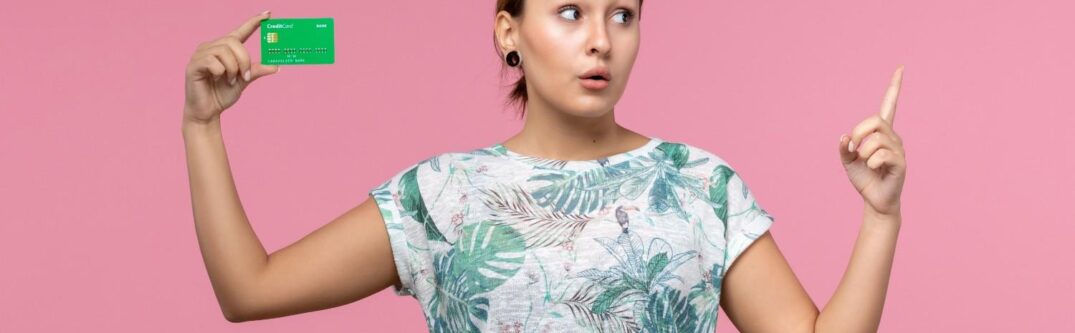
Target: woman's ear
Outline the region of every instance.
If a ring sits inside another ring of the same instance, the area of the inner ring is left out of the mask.
[[[511,51],[518,50],[517,38],[518,40],[517,26],[518,22],[506,11],[499,11],[496,17],[494,28],[494,37],[501,52],[501,54],[506,54]]]

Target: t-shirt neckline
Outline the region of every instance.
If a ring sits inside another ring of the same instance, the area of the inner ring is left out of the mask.
[[[494,144],[491,149],[501,152],[503,157],[516,161],[537,167],[549,169],[582,170],[601,167],[618,164],[638,157],[647,155],[663,142],[664,140],[655,136],[651,136],[648,142],[641,146],[626,151],[595,159],[585,160],[562,160],[545,158],[523,154],[509,149],[500,142]]]

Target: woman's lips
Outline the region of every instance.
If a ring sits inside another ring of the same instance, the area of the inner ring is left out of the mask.
[[[581,84],[584,88],[592,90],[600,90],[608,87],[609,82],[605,80],[597,79],[581,78]]]
[[[580,78],[582,87],[592,90],[600,90],[608,87],[611,76],[607,67],[599,66],[591,69],[578,77]]]

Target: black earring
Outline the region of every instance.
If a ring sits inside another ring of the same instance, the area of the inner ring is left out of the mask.
[[[506,56],[506,61],[509,66],[514,67],[518,66],[521,60],[519,55],[517,51],[510,51]]]

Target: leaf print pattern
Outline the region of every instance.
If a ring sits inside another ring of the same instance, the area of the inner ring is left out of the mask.
[[[718,204],[714,209],[717,216],[722,222],[727,221],[728,212],[727,203],[727,184],[730,178],[734,175],[734,171],[725,165],[718,165],[713,172],[713,176],[712,185],[709,189],[710,200]]]
[[[629,322],[625,327],[637,328],[639,324],[636,319],[645,316],[647,310],[645,301],[653,297],[652,292],[669,288],[669,282],[681,279],[674,274],[676,268],[695,256],[694,250],[676,254],[668,242],[660,238],[653,238],[645,248],[637,235],[629,233],[622,233],[614,240],[607,238],[596,239],[618,263],[607,269],[590,268],[576,275],[590,281],[564,304],[572,305],[571,311],[577,321],[590,324],[598,317],[607,319],[611,310],[617,319]],[[624,309],[632,309],[631,315],[627,316]],[[598,285],[602,291],[593,291]]]
[[[463,228],[463,236],[447,254],[438,256],[434,264],[436,269],[436,291],[431,300],[431,307],[436,310],[438,330],[442,328],[447,332],[473,332],[477,323],[486,322],[489,302],[487,298],[478,295],[495,289],[519,270],[524,256],[522,240],[516,232],[509,227],[485,222]]]
[[[429,307],[433,310],[434,332],[478,332],[476,323],[481,323],[488,320],[489,298],[478,296],[477,284],[470,282],[468,274],[461,274],[457,267],[462,265],[453,257],[458,253],[450,251],[447,255],[438,255],[434,263],[436,280],[435,291],[432,295]]]
[[[559,302],[569,308],[572,315],[578,323],[584,327],[592,329],[599,332],[639,332],[639,327],[632,316],[630,307],[619,307],[614,309],[598,312],[592,310],[592,304],[596,302],[595,284],[588,284],[581,288],[570,298]]]
[[[658,213],[664,213],[670,211],[687,220],[689,214],[683,209],[683,204],[679,198],[676,189],[682,189],[689,191],[698,191],[701,186],[701,181],[680,172],[684,168],[703,164],[708,161],[708,158],[699,159],[694,161],[689,161],[690,154],[688,148],[683,144],[662,143],[651,155],[657,171],[655,175],[656,179],[650,192],[652,209]]]
[[[491,218],[497,219],[500,223],[514,226],[524,237],[528,247],[558,246],[574,239],[576,235],[584,229],[588,223],[592,223],[596,217],[583,214],[572,214],[549,210],[537,204],[533,198],[523,190],[517,187],[510,189],[480,189],[484,196],[483,203],[493,211]]]
[[[513,228],[485,221],[474,225],[470,225],[463,228],[463,236],[453,249],[458,251],[456,258],[461,264],[455,267],[461,270],[461,275],[467,275],[472,283],[476,284],[479,290],[484,291],[491,290],[502,284],[506,279],[514,276],[521,266],[525,255],[523,241],[520,236]]]
[[[673,288],[666,288],[659,292],[652,293],[647,303],[646,310],[642,317],[642,323],[647,332],[659,333],[686,332],[697,332],[698,322],[696,310],[686,297],[681,297],[681,292]]]
[[[720,299],[723,273],[723,265],[720,263],[716,263],[703,275],[704,279],[700,281],[691,288],[688,298],[699,312],[699,329],[704,332],[712,332],[715,328]]]
[[[653,237],[648,245],[643,247],[641,238],[636,234],[627,233],[619,235],[617,239],[601,238],[595,239],[618,264],[607,270],[593,268],[580,272],[578,276],[589,278],[595,282],[604,285],[627,285],[644,294],[671,280],[680,279],[674,273],[676,268],[695,256],[697,252],[693,250],[677,253],[667,241],[658,237]]]
[[[635,199],[644,189],[644,184],[637,183],[638,178],[644,179],[644,174],[650,172],[650,168],[630,165],[630,163],[622,163],[607,167],[594,169],[583,172],[561,171],[542,173],[529,178],[529,182],[544,181],[551,183],[534,191],[532,195],[540,205],[560,212],[582,214],[593,212],[620,198]]]
[[[447,242],[445,237],[431,220],[420,192],[417,176],[418,167],[415,167],[403,175],[402,179],[399,182],[399,191],[400,203],[403,209],[403,212],[414,220],[423,225],[428,239]]]
[[[387,230],[400,281],[396,294],[412,296],[420,303],[431,332],[712,332],[716,327],[723,277],[740,253],[771,226],[772,216],[760,207],[738,173],[720,157],[697,147],[653,138],[644,147],[590,161],[561,161],[517,154],[498,144],[465,152],[454,152],[433,156],[408,167],[371,190],[369,195],[377,202]]]

